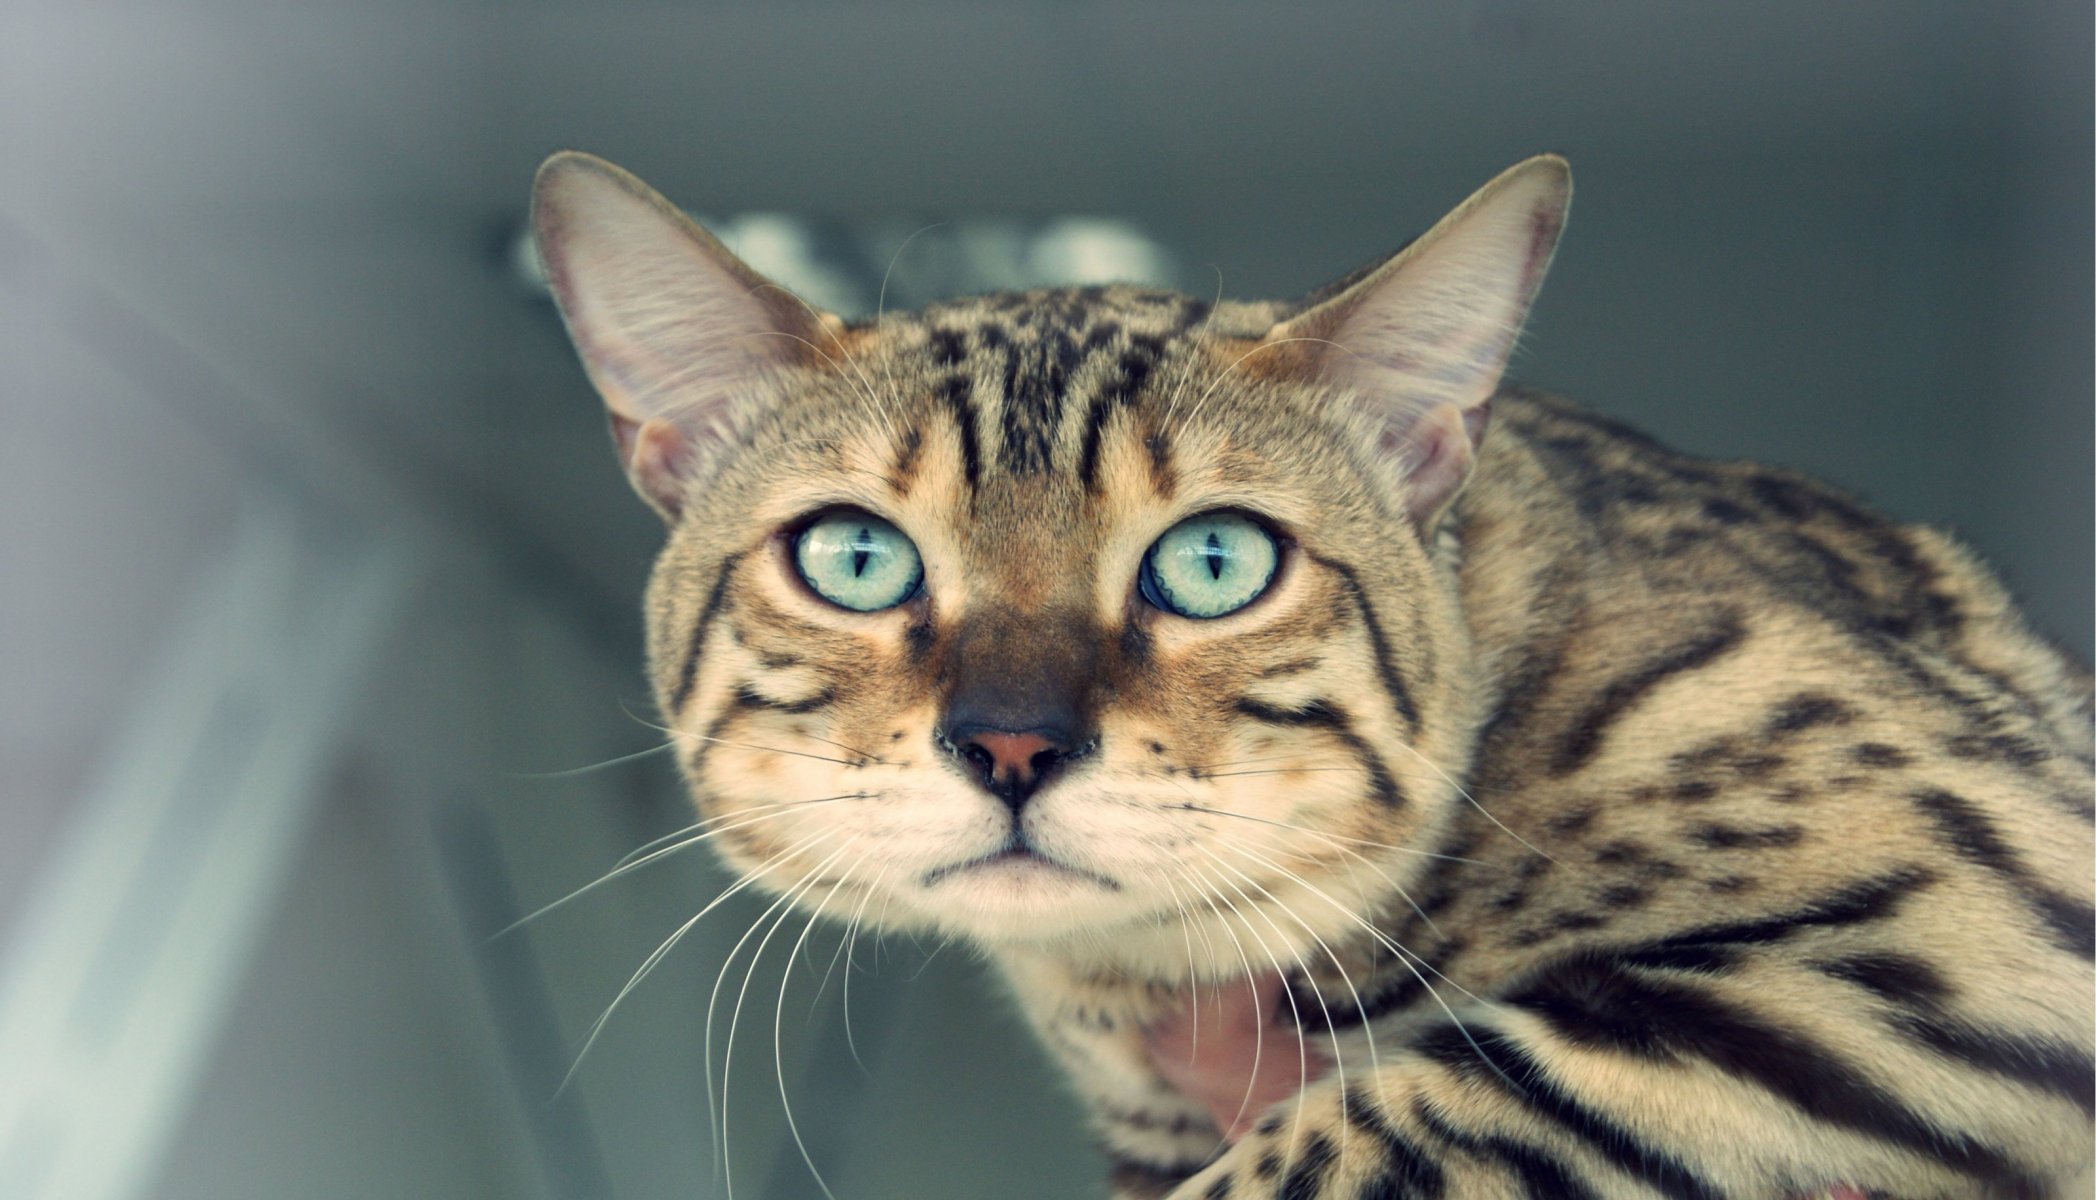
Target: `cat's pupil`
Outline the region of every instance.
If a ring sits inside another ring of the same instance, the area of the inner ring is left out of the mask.
[[[1203,549],[1203,553],[1210,571],[1212,579],[1219,580],[1225,565],[1225,554],[1218,534],[1210,531]]]
[[[852,566],[854,577],[863,577],[867,565],[874,549],[870,529],[861,528],[854,537],[852,544]]]

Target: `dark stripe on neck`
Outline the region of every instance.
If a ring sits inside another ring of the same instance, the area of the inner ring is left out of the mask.
[[[2083,1051],[2055,1039],[1986,1032],[1950,1017],[1903,1014],[1890,1019],[1892,1026],[1909,1039],[1967,1065],[2072,1100],[2087,1115],[2096,1115],[2096,1061]]]
[[[1809,929],[1840,927],[1888,919],[1896,915],[1909,897],[1934,882],[1935,877],[1924,869],[1909,866],[1832,891],[1801,907],[1766,916],[1701,925],[1657,940],[1612,949],[1609,956],[1631,965],[1667,968],[1706,969],[1713,964],[1712,951],[1717,948],[1761,945],[1782,941]]]
[[[1727,611],[1719,616],[1713,626],[1610,683],[1596,702],[1574,722],[1555,754],[1549,768],[1553,775],[1563,776],[1586,764],[1599,750],[1610,726],[1641,698],[1673,676],[1706,666],[1743,642],[1747,631],[1737,611]]]
[[[1337,1009],[1323,1007],[1303,1012],[1302,1022],[1307,1032],[1323,1032],[1329,1029],[1345,1029],[1370,1022],[1410,1006],[1428,993],[1427,976],[1443,976],[1445,966],[1470,948],[1467,939],[1457,936],[1448,938],[1430,953],[1422,955],[1406,948],[1402,956],[1393,956],[1379,976],[1381,983],[1368,983],[1367,993],[1356,1006],[1350,997],[1339,1000]]]

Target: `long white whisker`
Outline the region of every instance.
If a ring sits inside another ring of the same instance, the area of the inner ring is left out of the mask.
[[[1459,862],[1472,865],[1488,865],[1481,860],[1455,855],[1427,851],[1341,835],[1320,833],[1323,836],[1358,845],[1363,845],[1393,852],[1440,860]],[[1187,801],[1175,806],[1182,810],[1229,817],[1307,833],[1319,833],[1305,827],[1273,819],[1206,806]]]
[[[616,1009],[701,919],[733,895],[754,883],[770,867],[798,853],[808,845],[832,835],[828,830],[810,836],[755,868],[718,895],[693,916],[682,924],[643,962],[593,1024],[574,1060],[554,1094],[554,1099],[564,1093]]]
[[[866,761],[883,762],[879,758],[863,755],[856,761],[783,748],[739,742],[662,725],[645,719],[627,710],[626,715],[637,722],[679,740],[702,742],[761,752],[806,758],[848,766],[859,766]]]
[[[1179,924],[1185,944],[1189,969],[1189,983],[1191,1007],[1194,1017],[1190,1028],[1191,1032],[1188,1064],[1191,1068],[1198,1059],[1198,1037],[1200,1008],[1198,981],[1199,973],[1192,945],[1190,921],[1181,918]],[[1177,884],[1174,880],[1175,872],[1168,872],[1162,878],[1170,890],[1174,912],[1184,913],[1185,906],[1179,897]]]
[[[1398,745],[1438,775],[1452,787],[1481,814],[1488,820],[1523,846],[1554,864],[1559,860],[1537,847],[1490,812],[1465,789],[1462,784],[1449,775],[1437,764],[1410,745],[1400,741]]]
[[[1285,970],[1263,938],[1248,923],[1247,930],[1260,945],[1276,973],[1282,975],[1282,990],[1291,1010],[1297,1034],[1299,1065],[1299,1093],[1308,1086],[1307,1044],[1301,1036],[1304,1024],[1291,987],[1287,987]],[[1279,928],[1241,888],[1224,877],[1223,882],[1245,900],[1248,907],[1259,913],[1285,946],[1288,941]],[[1300,1133],[1302,1107],[1299,1101],[1295,1106],[1291,1124],[1289,1152],[1284,1158],[1284,1177],[1286,1164],[1291,1162]],[[1203,846],[1203,851],[1220,866],[1225,865]],[[1301,959],[1297,956],[1298,967],[1303,967]],[[1339,1086],[1344,1087],[1343,1075]]]
[[[788,955],[786,969],[782,971],[778,998],[774,1015],[774,1068],[780,1096],[789,1131],[806,1165],[827,1198],[836,1200],[815,1164],[798,1128],[792,1109],[784,1077],[781,1032],[785,999],[791,977],[793,959],[805,945],[823,908],[851,878],[857,867],[855,863],[834,883],[822,902],[814,907],[801,935]],[[762,953],[761,943],[758,952]]]
[[[1245,1089],[1237,1112],[1218,1132],[1225,1135],[1242,1120],[1249,1106],[1263,1056],[1264,1021],[1255,1024],[1255,1043],[1254,1054]],[[1229,934],[1239,956],[1248,987],[1255,976],[1242,940],[1217,905],[1217,900],[1229,905],[1228,899],[1212,889],[1204,886],[1203,891],[1224,932]],[[1204,884],[1208,883],[1206,875],[1196,864],[1188,863],[1183,866]],[[1243,914],[1230,904],[1240,923],[1244,923]]]
[[[1441,931],[1438,925],[1403,885],[1399,884],[1380,864],[1346,845],[1347,840],[1391,850],[1399,850],[1403,848],[1341,837],[1304,826],[1206,807],[1196,810],[1216,815],[1230,816],[1308,835],[1324,841],[1340,852],[1358,860],[1382,877],[1424,923],[1438,935]],[[1452,859],[1456,856],[1435,856]]]
[[[817,1007],[826,991],[828,981],[835,973],[840,961],[844,960],[850,932],[870,902],[874,891],[887,872],[885,867],[875,877],[873,882],[862,887],[863,894],[858,907],[847,921],[839,937],[831,958],[826,965],[815,994],[810,1003],[808,1018],[812,1021]]]
[[[711,826],[756,812],[777,810],[793,806],[799,802],[786,801],[753,806],[747,809],[703,819],[683,828],[650,840],[624,855],[611,866],[613,870],[623,867],[664,845],[695,833],[703,832]]]
[[[724,1150],[722,1143],[724,1123],[714,1090],[711,1052],[716,1008],[726,975],[743,947],[767,918],[785,902],[787,892],[781,892],[746,929],[723,958],[710,994],[704,1022],[705,1035],[702,1058],[705,1068],[705,1080],[709,1114],[709,1133],[713,1141],[715,1171],[722,1167]],[[808,879],[820,868],[819,864],[801,879]],[[825,831],[812,840],[820,840],[833,831]]]
[[[579,767],[546,772],[511,772],[512,778],[544,780],[577,777],[671,751],[676,747],[673,741]]]
[[[845,357],[845,362],[864,385],[867,400],[872,400],[876,409],[876,417],[880,417],[880,422],[889,429],[889,438],[895,438],[895,425],[889,425],[889,414],[886,407],[874,394],[874,382],[866,376],[866,371],[859,366],[859,362],[845,345],[845,340],[834,333],[824,318],[826,314],[816,308],[800,295],[775,283],[762,283],[750,289],[750,295],[770,289],[789,297],[815,319],[815,324],[830,335],[830,346],[834,346],[837,352]],[[836,358],[831,358],[806,337],[788,333],[787,337],[793,337],[826,358],[830,358],[830,366],[836,366]]]
[[[1314,773],[1365,773],[1365,768],[1350,766],[1336,766],[1332,767],[1300,767],[1212,772],[1204,772],[1197,777],[1202,780],[1252,776],[1287,775]]]
[[[1189,765],[1186,770],[1190,778],[1204,780],[1237,774],[1229,769],[1257,764],[1287,761],[1301,761],[1305,756],[1301,751],[1285,754],[1227,761],[1202,765]],[[1410,780],[1446,780],[1446,775],[1390,769],[1388,773],[1395,779]],[[1472,790],[1515,792],[1521,789],[1509,787],[1491,788],[1471,783]],[[1324,768],[1302,768],[1311,771],[1339,770],[1362,771],[1360,767]],[[1275,773],[1287,773],[1288,768],[1279,768]]]
[[[1190,344],[1197,333],[1205,333],[1208,325],[1213,321],[1216,311],[1220,307],[1223,288],[1223,274],[1219,264],[1211,264],[1217,276],[1217,286],[1215,298],[1196,330],[1190,330],[1186,338],[1189,352],[1175,383],[1173,392],[1159,425],[1168,423],[1193,373],[1193,365],[1199,357],[1198,350]]]
[[[1461,1018],[1420,970],[1423,966],[1469,998],[1481,1005],[1487,1003],[1417,954],[1403,947],[1349,906],[1344,905],[1319,888],[1275,863],[1273,868],[1288,876],[1359,925],[1374,939],[1392,953],[1398,963],[1413,975],[1462,1035],[1479,1059],[1510,1085],[1521,1091],[1526,1092],[1485,1053]]]
[[[1368,1019],[1366,1005],[1342,960],[1325,940],[1289,906],[1282,904],[1281,908],[1315,940],[1339,973],[1349,992],[1357,1013],[1361,1015],[1361,1024],[1370,1056],[1372,1069],[1378,1081],[1377,1087],[1379,1096],[1381,1092],[1379,1055],[1373,1033],[1373,1022]],[[1225,846],[1289,877],[1306,887],[1311,886],[1280,864],[1245,846],[1234,842],[1225,842]],[[1325,1013],[1328,1029],[1332,1033],[1335,1062],[1339,1057],[1336,1029],[1332,1028],[1331,1012],[1326,1008]],[[1320,1007],[1325,1005],[1319,988]]]
[[[845,743],[801,731],[800,736],[844,750],[863,760],[871,762],[886,762],[881,757]]]
[[[1338,957],[1309,924],[1264,886],[1240,869],[1224,861],[1205,846],[1200,846],[1201,850],[1220,866],[1259,890],[1272,904],[1297,923],[1323,949],[1336,966],[1340,966]],[[1310,984],[1322,1011],[1332,1048],[1338,1087],[1342,1097],[1342,1115],[1346,1086],[1343,1058],[1334,1021],[1328,1006],[1307,965],[1299,953],[1292,952],[1306,982]],[[1275,930],[1277,937],[1282,936],[1280,930],[1261,909],[1261,915]],[[1229,847],[1243,853],[1242,847]],[[1298,1034],[1302,1030],[1298,1020]]]
[[[731,950],[717,979],[707,1010],[705,1055],[708,1071],[709,1101],[711,1096],[711,1044],[715,1007],[725,975],[743,946],[770,919],[771,926],[754,950],[733,1010],[723,1060],[719,1108],[720,1164],[727,1196],[732,1200],[732,1161],[728,1127],[731,1104],[732,1055],[742,1002],[761,956],[772,935],[783,922],[789,905],[806,886],[851,846],[854,837],[813,867],[779,895],[756,919]]]
[[[731,814],[741,820],[690,836],[686,830],[654,840],[649,846],[671,841],[637,857],[630,855],[598,878],[518,919],[487,937],[488,943],[501,938],[530,922],[603,886],[654,862],[724,833],[787,815],[786,809],[795,810],[862,798],[863,794],[853,794],[763,807],[780,809],[752,816],[743,813]]]
[[[1191,424],[1198,416],[1214,393],[1229,376],[1248,359],[1259,353],[1284,345],[1297,342],[1319,342],[1346,351],[1345,347],[1326,339],[1311,337],[1290,337],[1262,343],[1235,360],[1219,374],[1202,395],[1184,423]]]
[[[934,222],[909,234],[897,248],[884,272],[878,293],[874,326],[877,331],[885,317],[885,298],[893,272],[907,248],[919,235],[941,226],[945,222]],[[883,382],[899,403],[903,399],[896,385],[894,373],[894,359],[891,355],[884,361]]]
[[[848,364],[860,387],[862,394],[868,399],[891,441],[899,441],[899,436],[892,422],[886,405],[875,392],[870,380],[838,339],[832,334],[832,341],[845,356],[846,363],[839,363],[837,359],[804,337],[784,330],[767,330],[754,333],[746,336],[783,336],[802,343],[819,354],[841,373]],[[817,311],[795,296],[812,314]]]
[[[856,1048],[854,1029],[851,1022],[850,987],[854,969],[853,954],[867,903],[884,880],[889,868],[885,866],[862,900],[847,932],[841,1005],[848,1050],[862,1073],[871,1074]],[[878,961],[878,931],[876,937],[876,966]]]

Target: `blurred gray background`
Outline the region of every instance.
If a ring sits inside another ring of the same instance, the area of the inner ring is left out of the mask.
[[[1953,527],[2005,571],[2044,630],[2086,656],[2091,640],[2091,17],[2088,3],[1160,3],[359,3],[10,3],[0,10],[0,679],[0,1197],[725,1196],[707,1100],[706,1007],[718,978],[714,1074],[755,937],[721,970],[764,904],[724,904],[618,1010],[567,1089],[558,1088],[597,1015],[651,950],[726,882],[696,850],[621,879],[497,942],[485,936],[688,820],[660,756],[557,775],[657,745],[639,669],[636,600],[659,529],[618,476],[594,398],[514,253],[531,171],[554,148],[591,149],[797,262],[810,287],[865,288],[903,232],[953,219],[905,288],[1051,269],[1027,248],[1076,228],[1090,260],[1240,295],[1295,294],[1391,249],[1504,165],[1542,148],[1570,156],[1580,188],[1568,236],[1515,370],[1695,451],[1776,460],[1831,477],[1899,515]],[[737,1196],[820,1196],[780,1114],[782,1074],[808,1151],[840,1199],[1096,1196],[1098,1172],[1073,1113],[964,951],[861,943],[819,991],[838,934],[815,930],[778,991],[800,921],[767,944],[737,1030],[726,1127]]]

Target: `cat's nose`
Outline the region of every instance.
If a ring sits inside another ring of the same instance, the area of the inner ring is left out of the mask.
[[[1012,808],[1015,815],[1063,761],[1071,757],[1074,739],[1059,729],[1045,728],[1014,731],[980,725],[959,725],[947,731],[946,740],[953,752],[978,778],[982,785]]]

